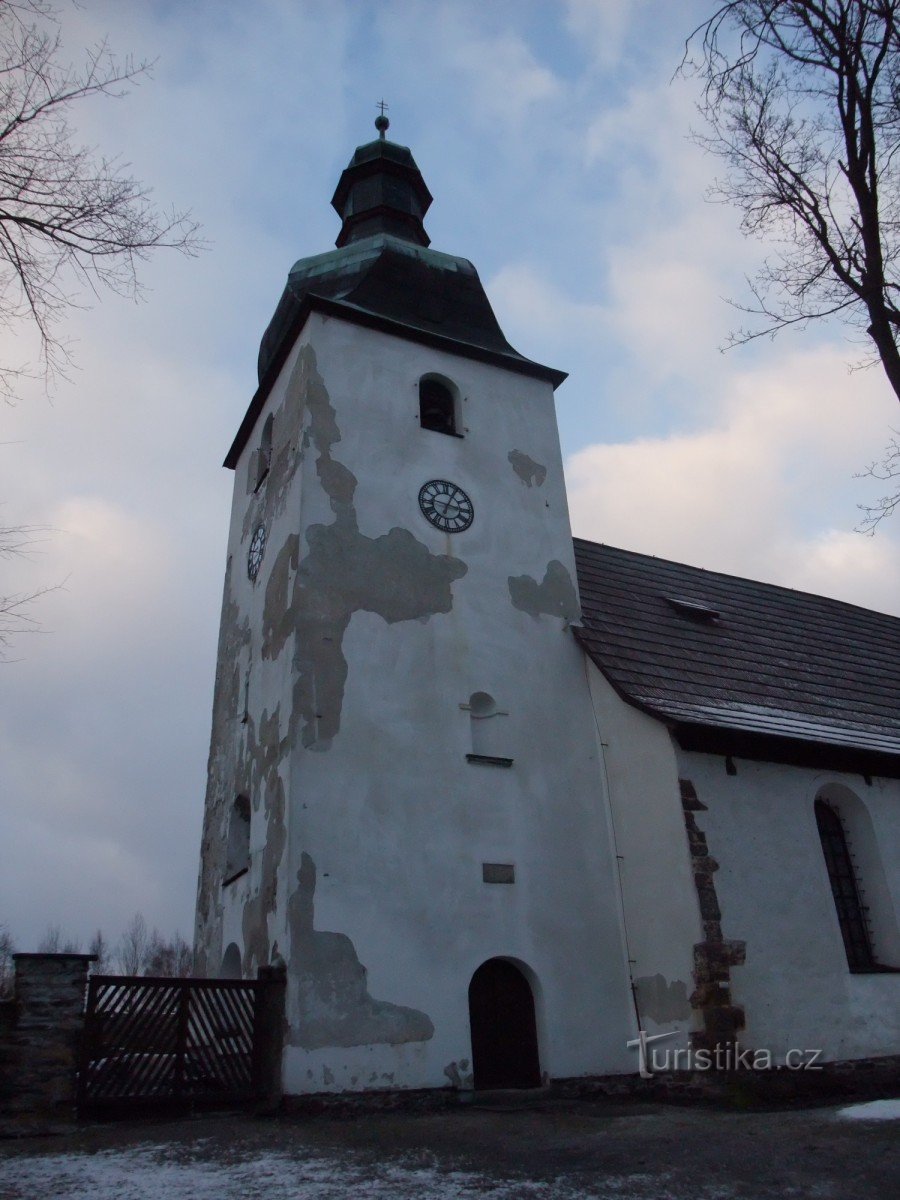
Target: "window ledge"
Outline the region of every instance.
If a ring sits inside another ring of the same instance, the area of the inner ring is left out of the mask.
[[[436,429],[426,425],[422,425],[421,428],[426,431],[439,433],[444,436],[449,436],[461,439],[464,439],[465,435],[451,430]]]
[[[900,967],[887,966],[879,964],[872,964],[871,966],[850,969],[850,974],[858,976],[882,975],[889,974],[900,975]]]
[[[244,866],[223,880],[222,886],[225,887],[231,884],[244,875],[248,873],[249,869],[249,866]]]
[[[466,755],[467,762],[504,768],[512,767],[514,759],[510,758],[470,753]]]

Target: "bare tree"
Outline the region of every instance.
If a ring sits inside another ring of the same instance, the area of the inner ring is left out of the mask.
[[[83,67],[73,67],[64,56],[54,7],[43,0],[0,0],[0,326],[16,326],[24,321],[39,333],[41,368],[47,378],[67,365],[70,353],[59,334],[59,321],[72,305],[105,288],[130,296],[138,293],[137,263],[164,246],[191,253],[198,248],[195,223],[184,213],[160,211],[151,201],[149,189],[128,174],[124,165],[76,142],[70,118],[75,104],[95,95],[123,96],[132,82],[149,73],[149,63],[115,59],[105,41],[86,53]],[[9,363],[0,365],[0,387],[10,395],[23,368]]]
[[[106,289],[132,296],[139,295],[138,264],[163,246],[191,254],[199,248],[196,225],[185,213],[162,211],[152,202],[149,189],[128,174],[126,165],[78,142],[71,123],[76,104],[95,96],[120,97],[151,68],[147,62],[117,61],[105,41],[86,52],[82,67],[74,67],[64,55],[56,12],[49,0],[0,0],[0,329],[30,329],[38,333],[38,366],[0,360],[0,396],[12,399],[23,376],[41,376],[47,384],[71,362],[69,348],[59,329],[67,311]],[[30,607],[46,589],[13,593],[0,591],[0,652],[13,636],[37,628]],[[0,559],[20,552],[26,530],[0,527]]]
[[[58,924],[49,924],[36,949],[41,953],[70,953],[77,954],[82,952],[82,945],[79,939],[63,935],[61,928]]]
[[[165,940],[155,928],[149,940],[145,961],[145,974],[152,976],[175,977],[187,977],[193,974],[193,950],[177,932],[171,940]]]
[[[112,956],[110,946],[102,931],[98,927],[89,944],[88,952],[96,957],[90,968],[92,973],[101,974],[110,973]]]
[[[714,195],[740,208],[744,232],[765,237],[773,253],[751,282],[752,303],[736,306],[757,319],[752,328],[738,330],[731,339],[734,344],[835,315],[863,330],[895,393],[900,400],[900,160],[900,0],[729,0],[692,34],[687,44],[684,66],[697,68],[705,83],[701,107],[711,131],[697,140],[726,162],[728,173],[714,186]]]
[[[14,966],[13,955],[15,951],[14,941],[6,925],[0,924],[0,1000],[6,999],[13,995],[14,987]]]
[[[128,975],[136,975],[140,974],[144,966],[148,940],[146,923],[142,914],[136,912],[127,925],[118,945],[116,955],[121,973]]]

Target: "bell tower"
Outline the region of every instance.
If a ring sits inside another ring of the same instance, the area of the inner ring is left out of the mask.
[[[225,461],[235,478],[218,654],[197,916],[197,963],[206,974],[253,974],[277,955],[288,965],[285,1089],[293,1093],[411,1087],[532,1086],[542,1078],[630,1071],[630,1002],[602,769],[581,652],[570,634],[580,609],[553,400],[565,374],[523,357],[507,343],[471,262],[430,248],[423,222],[432,198],[409,149],[387,140],[388,118],[380,116],[378,138],[356,149],[331,201],[342,221],[334,250],[297,261],[260,346],[258,387]]]

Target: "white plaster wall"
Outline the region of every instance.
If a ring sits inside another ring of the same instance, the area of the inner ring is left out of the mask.
[[[875,778],[869,787],[861,777],[736,759],[737,775],[727,776],[723,758],[679,751],[680,774],[691,779],[707,812],[696,813],[698,825],[707,835],[710,853],[721,865],[715,877],[724,937],[746,940],[746,965],[732,968],[733,999],[746,1009],[746,1026],[741,1043],[781,1056],[789,1049],[822,1049],[824,1061],[900,1053],[900,974],[850,974],[814,818],[814,801],[821,788],[836,783],[847,787],[865,804],[871,817],[894,913],[900,912],[900,781]]]
[[[278,868],[278,912],[269,919],[269,938],[292,961],[286,908],[305,854],[316,868],[314,929],[346,934],[366,969],[369,996],[428,1014],[435,1036],[409,1043],[287,1049],[285,1063],[288,1091],[448,1084],[446,1068],[471,1062],[467,991],[473,971],[490,956],[512,957],[534,974],[542,1069],[552,1077],[632,1071],[637,1062],[625,1043],[634,1030],[615,871],[596,735],[581,653],[561,617],[523,612],[511,604],[508,576],[530,575],[540,584],[551,559],[561,561],[574,583],[575,572],[551,387],[543,382],[314,314],[307,324],[238,463],[230,547],[234,597],[253,628],[250,709],[257,721],[280,705],[281,733],[286,733],[294,675],[291,641],[275,662],[258,662],[258,629],[268,574],[289,533],[301,530],[301,563],[310,524],[332,524],[335,508],[321,486],[314,447],[307,449],[283,512],[272,520],[263,568],[253,586],[244,569],[249,537],[242,537],[248,460],[267,412],[279,407],[301,345],[312,344],[340,433],[329,454],[357,479],[353,502],[361,535],[376,539],[396,527],[407,529],[435,555],[457,556],[468,568],[452,585],[453,611],[390,624],[373,612],[354,612],[341,645],[348,665],[339,732],[329,747],[295,744],[279,771],[288,788],[288,842]],[[488,691],[507,713],[503,735],[511,769],[469,764],[469,715],[460,706],[477,690]],[[432,528],[418,512],[417,490],[430,478],[451,479],[470,493],[476,512],[471,530],[451,536]],[[463,439],[419,429],[417,380],[428,371],[448,376],[462,391]],[[507,460],[513,449],[548,467],[544,485],[527,487]],[[265,819],[253,811],[253,865],[245,889],[258,887]],[[243,903],[239,880],[225,899],[224,946],[231,939]],[[482,862],[514,863],[515,885],[483,884]],[[296,983],[289,973],[289,1004],[297,1003]]]
[[[628,950],[642,1028],[651,1033],[677,1031],[681,1036],[662,1044],[669,1049],[687,1046],[687,1032],[698,1026],[688,1003],[693,989],[693,947],[703,936],[680,795],[678,765],[671,739],[664,725],[622,701],[600,671],[588,661],[590,689],[602,741],[610,806],[624,902]]]

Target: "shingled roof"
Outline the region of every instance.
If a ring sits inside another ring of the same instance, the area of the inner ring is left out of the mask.
[[[576,539],[575,551],[585,626],[575,633],[585,650],[624,700],[667,723],[684,748],[900,777],[900,619],[829,599]]]

